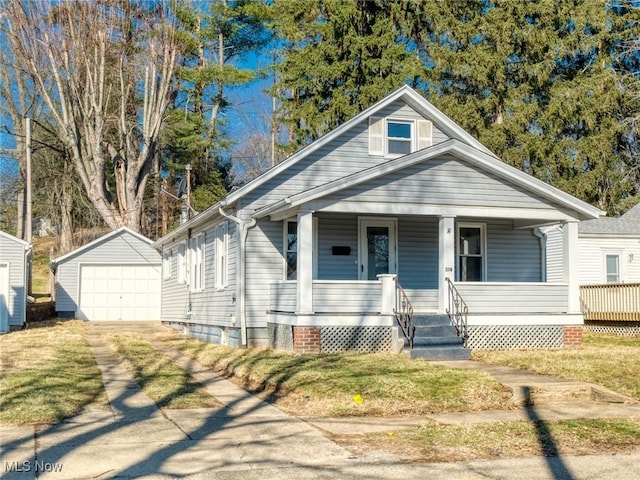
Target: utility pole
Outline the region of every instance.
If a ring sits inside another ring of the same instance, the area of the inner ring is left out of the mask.
[[[30,244],[32,240],[32,190],[31,169],[32,171],[31,162],[31,119],[26,116],[25,121],[26,143],[25,147],[26,153],[26,167],[25,165],[26,173],[26,205],[24,234],[24,240]]]

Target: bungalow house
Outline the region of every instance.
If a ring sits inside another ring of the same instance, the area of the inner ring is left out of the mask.
[[[30,244],[7,233],[0,231],[0,333],[5,333],[11,330],[22,328],[26,322],[27,298],[28,293],[29,277],[31,269],[32,248]]]
[[[432,358],[469,356],[458,344],[471,348],[558,347],[580,344],[583,319],[579,303],[577,243],[579,221],[600,217],[597,209],[506,164],[410,87],[402,87],[177,228],[154,244],[163,257],[161,318],[164,322],[208,341],[234,345],[262,344],[298,352],[330,352],[344,350],[411,350],[411,355]],[[563,225],[561,278],[551,282],[546,279],[545,248],[541,226]]]

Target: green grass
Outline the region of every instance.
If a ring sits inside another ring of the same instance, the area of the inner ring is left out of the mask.
[[[483,458],[529,456],[555,456],[559,454],[586,454],[620,452],[629,451],[640,447],[640,420],[600,420],[596,419],[549,422],[500,422],[464,425],[440,425],[433,423],[427,423],[413,429],[360,436],[357,441],[359,449],[385,450],[415,461],[457,461]],[[354,445],[354,439],[346,435],[335,439],[347,448]]]
[[[154,401],[161,407],[173,409],[217,407],[222,405],[216,398],[212,396],[197,382],[188,375],[186,371],[155,349],[151,343],[137,334],[125,334],[109,335],[106,339],[126,361],[125,364],[137,380],[146,395]]]
[[[447,368],[393,354],[338,354],[298,355],[261,348],[239,349],[210,344],[169,332],[162,339],[217,372],[240,380],[244,386],[254,390],[268,392],[284,410],[300,415],[330,416],[335,415],[373,415],[382,416],[417,415],[434,412],[478,410],[508,407],[511,393],[489,376],[482,373]]]
[[[0,337],[0,423],[53,423],[74,415],[89,403],[106,409],[108,404],[101,377],[86,338],[86,327],[81,321],[43,323],[41,327],[7,334]]]
[[[483,361],[556,376],[567,379],[598,384],[640,401],[640,376],[637,369],[640,364],[640,337],[623,337],[611,335],[598,335],[585,332],[583,338],[583,348],[574,350],[524,350],[502,351],[474,351],[474,358]]]

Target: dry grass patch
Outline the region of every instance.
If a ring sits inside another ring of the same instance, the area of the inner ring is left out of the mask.
[[[246,388],[263,392],[282,409],[294,415],[331,416],[373,415],[378,416],[418,415],[427,413],[507,408],[510,404],[511,393],[489,376],[482,373],[442,367],[392,354],[330,354],[298,355],[262,348],[240,349],[211,344],[172,332],[166,332],[158,338],[217,372],[236,379]]]
[[[568,379],[598,384],[625,395],[640,400],[640,377],[637,372],[640,364],[640,337],[623,337],[612,335],[593,334],[585,331],[583,338],[583,348],[574,350],[520,350],[498,351],[474,351],[474,359]]]
[[[89,404],[103,408],[108,408],[108,400],[105,394],[99,369],[96,364],[86,337],[86,325],[79,321],[52,321],[38,324],[36,328],[9,333],[0,337],[0,423],[53,423],[74,415],[83,407]]]
[[[628,420],[582,420],[550,422],[501,422],[453,426],[427,423],[412,430],[408,430],[356,436],[338,436],[333,439],[346,448],[357,453],[376,451],[383,451],[394,454],[411,461],[446,462],[501,457],[576,455],[632,451],[640,447],[640,419]]]
[[[150,342],[146,340],[140,335],[132,333],[106,335],[106,339],[125,360],[125,366],[134,376],[146,395],[161,407],[175,409],[218,407],[222,406],[221,402],[211,395],[183,369],[154,348]]]

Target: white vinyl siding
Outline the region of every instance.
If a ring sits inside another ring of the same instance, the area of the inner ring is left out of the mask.
[[[579,268],[578,272],[580,285],[592,285],[606,283],[607,279],[606,263],[605,258],[606,253],[619,255],[620,283],[640,283],[640,237],[622,237],[579,237],[578,244]]]

